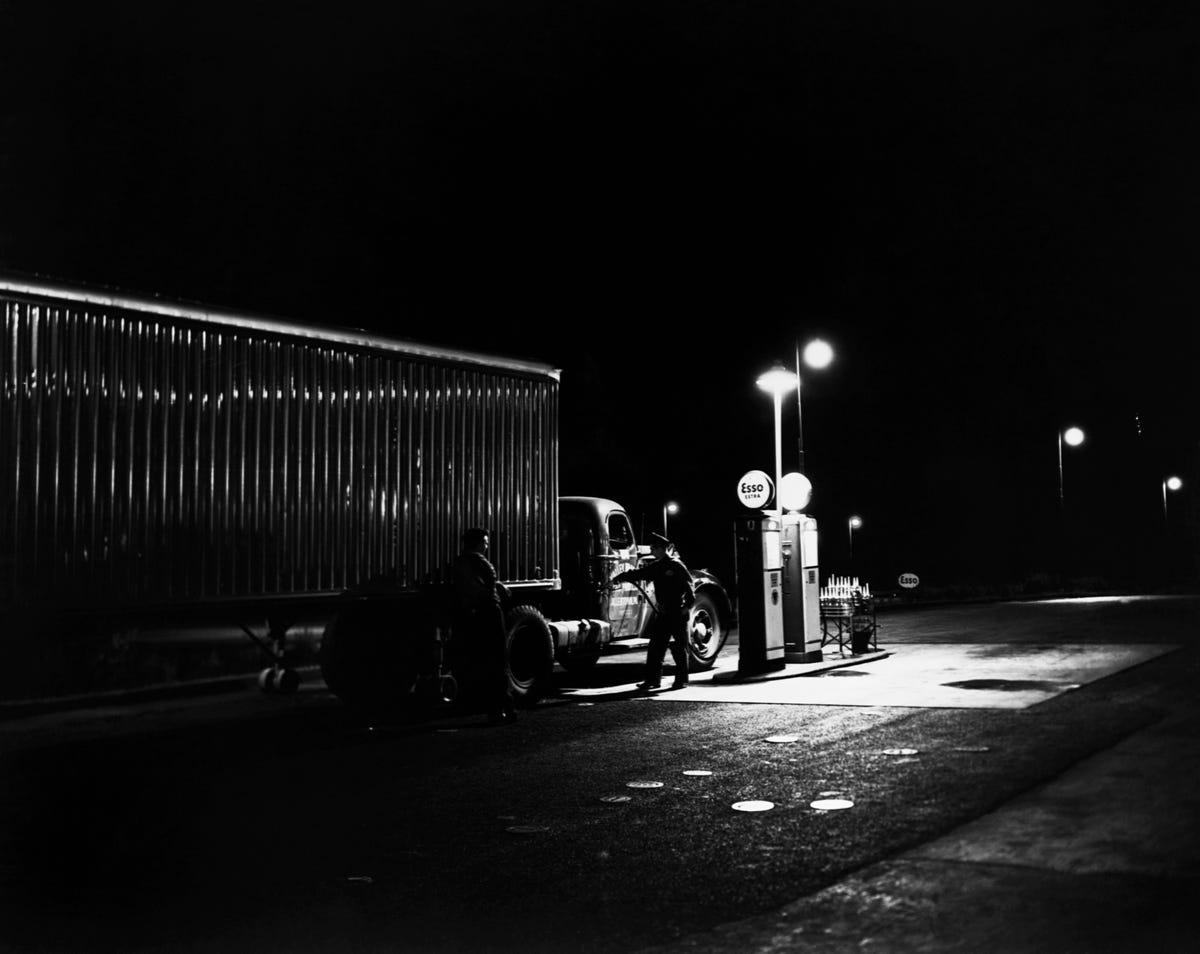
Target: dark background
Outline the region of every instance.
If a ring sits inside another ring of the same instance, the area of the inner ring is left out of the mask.
[[[754,378],[815,334],[835,346],[835,364],[804,376],[804,434],[826,572],[856,574],[887,591],[900,571],[919,573],[924,585],[1045,587],[1058,573],[1118,585],[1187,584],[1195,580],[1200,442],[1197,315],[1200,15],[1190,2],[823,3],[636,2],[207,3],[186,8],[151,2],[80,5],[0,1],[0,268],[541,360],[562,368],[562,491],[616,497],[644,531],[658,529],[664,500],[681,504],[670,528],[688,562],[728,570],[738,476],[751,468],[773,471],[771,402]],[[1065,533],[1060,533],[1056,432],[1071,423],[1087,430],[1088,443],[1065,454]],[[794,400],[784,412],[784,471],[796,467]],[[1164,527],[1161,482],[1169,472],[1185,478]],[[862,515],[850,563],[845,520]]]

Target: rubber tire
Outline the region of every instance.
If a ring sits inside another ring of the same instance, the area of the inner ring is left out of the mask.
[[[506,666],[510,690],[515,703],[523,705],[532,704],[544,695],[549,687],[553,670],[554,656],[553,636],[546,618],[537,608],[527,605],[514,607],[507,617]]]
[[[390,608],[367,604],[346,608],[328,624],[323,634],[319,656],[322,673],[329,690],[341,700],[351,705],[373,710],[403,706],[411,701],[419,669],[414,643],[399,633],[396,615]]]
[[[718,601],[702,586],[696,593],[696,601],[689,611],[688,632],[689,672],[706,671],[712,669],[728,636],[728,631]],[[707,629],[707,634],[699,646],[695,637],[698,623]]]
[[[287,695],[293,694],[298,691],[300,680],[299,674],[295,670],[285,667],[274,672],[272,678],[272,682],[276,692]]]

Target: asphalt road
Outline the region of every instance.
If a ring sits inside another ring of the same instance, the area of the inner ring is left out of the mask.
[[[1113,601],[994,604],[891,612],[881,618],[880,645],[902,658],[906,647],[992,643],[1010,657],[1045,645],[1165,645],[1181,647],[1022,708],[949,708],[873,705],[870,677],[816,676],[862,687],[860,700],[836,705],[637,699],[619,690],[638,677],[636,659],[606,659],[587,680],[560,674],[560,690],[510,727],[484,728],[478,715],[441,713],[423,722],[383,724],[359,718],[313,683],[287,699],[247,692],[13,719],[0,724],[0,948],[7,951],[616,952],[669,943],[787,905],[873,863],[921,845],[981,816],[1191,702],[1198,673],[1195,597]],[[821,812],[810,805],[823,797],[851,801],[852,808]],[[772,802],[769,811],[742,813],[731,806],[750,799]],[[573,693],[581,687],[608,689],[594,698]]]

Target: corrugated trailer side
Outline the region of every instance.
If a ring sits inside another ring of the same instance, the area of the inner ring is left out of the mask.
[[[328,598],[375,580],[412,592],[453,559],[466,526],[483,525],[493,533],[493,558],[503,579],[514,588],[550,589],[557,586],[558,372],[549,366],[330,328],[318,329],[267,318],[0,276],[3,321],[0,429],[0,602],[10,619],[36,620],[61,610],[179,608],[234,602],[273,604]]]

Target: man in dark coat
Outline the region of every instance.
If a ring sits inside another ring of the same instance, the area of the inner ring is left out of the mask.
[[[644,681],[638,684],[639,690],[648,691],[660,687],[664,657],[669,643],[676,674],[671,688],[677,689],[687,687],[689,658],[687,626],[690,608],[695,599],[694,582],[689,570],[679,558],[671,553],[671,541],[661,534],[652,533],[650,545],[653,561],[637,569],[625,571],[613,577],[614,582],[647,581],[654,586],[654,616],[648,627],[649,645],[647,649]]]
[[[456,598],[456,631],[462,638],[474,664],[471,668],[481,672],[482,690],[490,724],[516,722],[516,712],[507,673],[507,633],[499,591],[497,572],[487,557],[490,543],[488,532],[480,528],[470,528],[462,536],[463,550],[454,562],[453,573]]]

